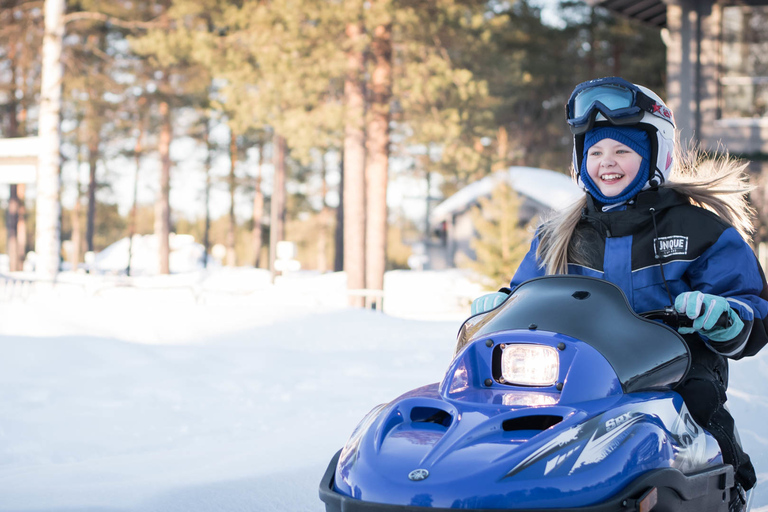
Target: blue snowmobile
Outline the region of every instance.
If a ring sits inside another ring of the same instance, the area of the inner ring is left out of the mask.
[[[498,308],[469,318],[460,328],[455,355],[442,381],[410,391],[391,402],[374,408],[359,424],[342,450],[333,457],[318,489],[327,512],[424,512],[441,510],[583,512],[727,512],[734,484],[733,467],[724,463],[717,441],[693,420],[681,397],[670,389],[687,375],[691,353],[675,329],[681,321],[672,309],[635,315],[619,287],[604,280],[578,276],[547,276],[525,282]]]

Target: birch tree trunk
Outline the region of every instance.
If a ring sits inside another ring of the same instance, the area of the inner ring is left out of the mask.
[[[377,26],[374,31],[371,47],[374,60],[374,68],[371,79],[371,115],[368,127],[366,173],[367,191],[366,240],[366,288],[374,290],[383,290],[384,275],[386,267],[387,219],[387,202],[390,104],[391,94],[391,60],[392,56],[391,35],[391,21]],[[376,307],[381,308],[382,304],[377,301]]]
[[[361,47],[362,29],[360,22],[356,20],[347,25],[346,30],[349,47],[347,58],[347,70],[344,87],[345,108],[344,163],[344,178],[344,269],[346,273],[348,290],[356,290],[365,289],[365,232],[366,228],[365,195],[365,135],[364,131],[365,117],[364,89],[363,76],[365,71],[363,51]],[[364,297],[351,295],[348,303],[355,307],[364,307]],[[358,4],[355,0],[349,4]]]
[[[58,274],[60,259],[60,182],[60,119],[62,88],[63,66],[61,58],[64,27],[65,0],[45,0],[44,9],[45,31],[42,55],[42,81],[39,120],[39,133],[41,148],[38,167],[35,247],[37,255],[36,273],[40,278],[54,280]]]

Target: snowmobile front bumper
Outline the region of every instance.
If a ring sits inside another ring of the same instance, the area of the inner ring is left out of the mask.
[[[692,475],[685,475],[677,469],[663,468],[649,471],[634,481],[614,497],[599,504],[584,507],[564,508],[513,508],[514,512],[651,512],[728,512],[728,505],[730,498],[730,490],[734,485],[733,466],[723,464]],[[339,451],[332,459],[321,481],[319,488],[319,497],[325,504],[327,512],[456,512],[456,509],[438,508],[429,508],[417,506],[376,503],[355,499],[336,492],[333,483],[338,460],[341,452]],[[501,509],[472,509],[467,512],[499,512]]]

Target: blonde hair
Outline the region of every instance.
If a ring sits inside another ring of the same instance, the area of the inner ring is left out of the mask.
[[[712,211],[735,228],[746,241],[750,241],[756,212],[748,203],[747,194],[756,188],[750,184],[745,170],[749,163],[732,157],[727,153],[710,155],[697,146],[691,146],[684,150],[676,150],[675,162],[669,178],[661,187],[670,188],[687,197],[691,204]],[[548,274],[566,274],[568,262],[584,263],[587,247],[574,238],[575,230],[587,205],[587,194],[569,206],[554,213],[541,224],[537,234],[540,242],[537,252],[537,258]],[[572,168],[572,177],[577,175]]]

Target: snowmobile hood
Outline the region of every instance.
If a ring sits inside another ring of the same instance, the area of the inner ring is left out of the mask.
[[[409,392],[372,410],[360,423],[341,452],[335,470],[326,483],[333,500],[348,497],[357,504],[378,503],[402,507],[477,509],[562,509],[603,503],[651,469],[698,470],[722,461],[715,441],[692,421],[681,397],[668,389],[685,376],[691,358],[682,337],[666,326],[634,315],[618,286],[591,278],[564,276],[536,279],[521,285],[503,305],[488,313],[470,318],[461,328],[456,353],[442,381]]]

